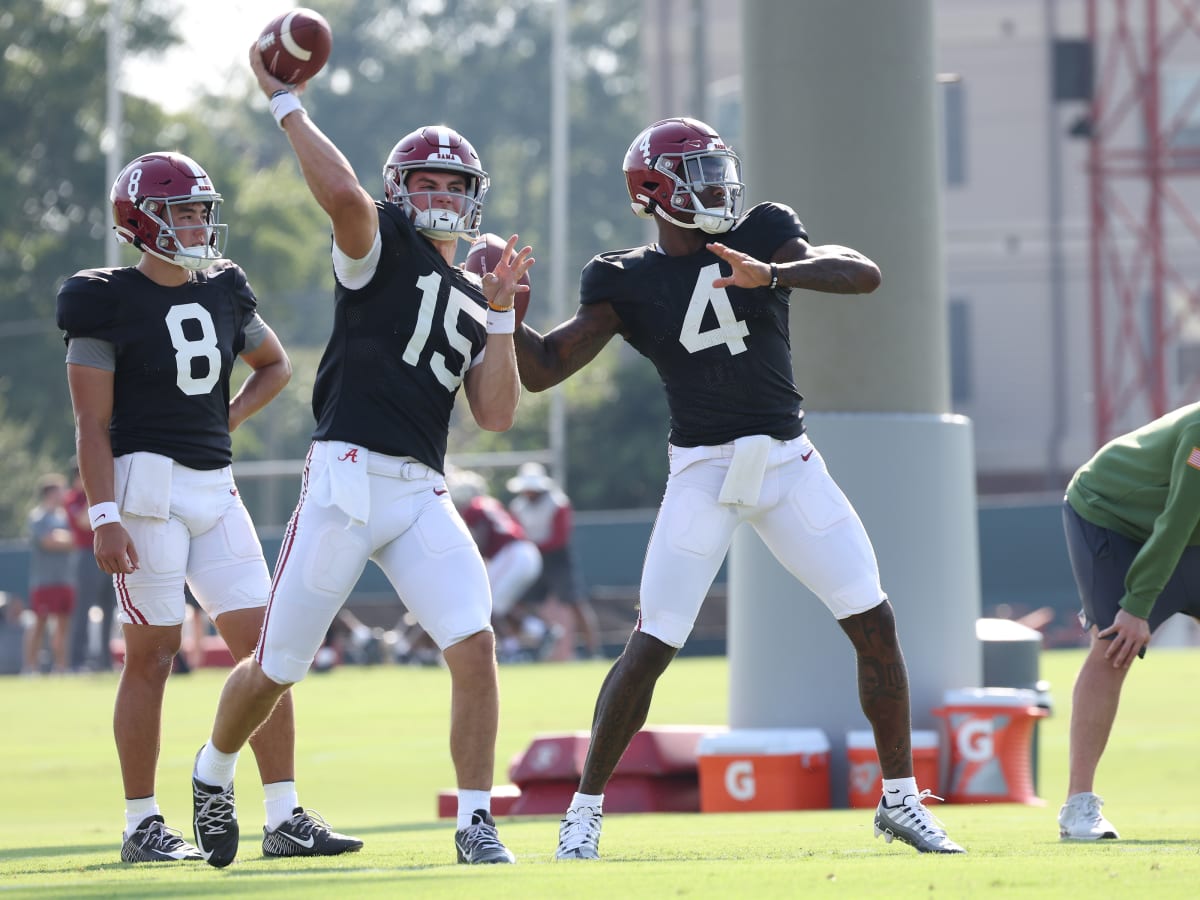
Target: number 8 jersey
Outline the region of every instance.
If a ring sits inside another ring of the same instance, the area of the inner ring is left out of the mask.
[[[68,362],[109,367],[106,352],[77,351],[69,345],[77,339],[93,339],[110,344],[115,357],[112,416],[109,429],[114,457],[142,451],[164,455],[191,469],[212,470],[230,465],[232,458],[228,416],[230,376],[234,360],[245,349],[246,327],[256,320],[256,299],[240,266],[226,261],[194,273],[190,282],[178,287],[165,287],[154,283],[134,267],[85,270],[66,280],[57,294],[57,322],[68,344]]]

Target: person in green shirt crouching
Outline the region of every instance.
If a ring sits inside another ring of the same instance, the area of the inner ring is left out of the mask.
[[[1200,403],[1185,406],[1109,442],[1075,473],[1067,489],[1062,512],[1069,554],[1082,605],[1079,619],[1092,638],[1090,649],[1075,682],[1071,719],[1068,798],[1058,814],[1062,840],[1117,839],[1120,835],[1100,811],[1104,801],[1093,792],[1095,773],[1112,728],[1123,683],[1135,657],[1143,657],[1152,633],[1170,617],[1180,612],[1200,619]]]

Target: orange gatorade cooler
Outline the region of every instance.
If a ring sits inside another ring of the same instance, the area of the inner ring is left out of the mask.
[[[847,731],[847,752],[849,767],[848,805],[853,808],[873,808],[878,805],[882,792],[882,775],[873,734],[870,730]],[[915,778],[920,789],[929,789],[938,795],[939,789],[939,738],[936,731],[912,731],[912,752]]]
[[[967,803],[984,802],[1009,802],[1040,805],[1044,802],[1035,795],[1032,782],[1031,749],[1034,723],[1049,713],[1038,705],[1037,692],[1025,689],[997,688],[973,688],[946,691],[943,709],[934,710],[934,714],[942,718],[946,726],[949,770],[944,798],[949,802]]]
[[[810,809],[828,809],[831,804],[829,769],[830,742],[821,729],[739,729],[702,736],[697,749],[701,812],[762,811]]]

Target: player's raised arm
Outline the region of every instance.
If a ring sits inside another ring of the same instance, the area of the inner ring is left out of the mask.
[[[371,250],[379,225],[373,198],[361,185],[349,162],[337,147],[309,118],[297,99],[289,111],[285,111],[278,120],[292,147],[311,193],[331,220],[335,243],[349,259],[362,259]],[[250,65],[264,94],[274,101],[277,96],[292,96],[287,85],[267,71],[257,41],[249,49]]]

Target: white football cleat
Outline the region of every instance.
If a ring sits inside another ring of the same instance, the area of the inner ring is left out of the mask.
[[[603,815],[598,807],[580,807],[567,810],[560,822],[560,838],[555,856],[556,860],[589,859],[599,859],[598,847]]]
[[[1096,794],[1089,792],[1083,792],[1071,795],[1059,811],[1060,840],[1091,841],[1104,839],[1119,840],[1119,834],[1101,812],[1104,801]]]

